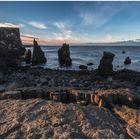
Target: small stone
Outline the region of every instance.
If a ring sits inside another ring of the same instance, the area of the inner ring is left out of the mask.
[[[130,57],[126,57],[124,63],[125,64],[131,64],[131,60]]]
[[[94,65],[92,62],[91,63],[87,63],[88,66],[90,66]]]
[[[88,67],[84,65],[80,65],[79,68],[79,69],[84,70],[88,69],[86,68]]]

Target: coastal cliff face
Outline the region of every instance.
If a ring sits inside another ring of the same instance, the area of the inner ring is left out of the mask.
[[[0,69],[1,71],[5,71],[6,69],[6,67],[14,67],[18,66],[19,57],[24,54],[25,50],[25,49],[26,48],[22,47],[22,44],[20,38],[20,33],[18,28],[0,27],[0,61],[1,69]]]

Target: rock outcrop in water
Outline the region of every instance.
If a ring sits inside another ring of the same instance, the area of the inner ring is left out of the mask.
[[[36,65],[40,64],[45,63],[47,62],[47,58],[46,60],[44,53],[40,47],[35,39],[34,38],[33,45],[34,45],[33,48],[33,54],[32,61],[32,65]]]
[[[26,49],[24,56],[26,64],[32,63],[31,62],[31,50],[29,48],[27,51]]]
[[[21,44],[19,29],[17,28],[1,27],[0,28],[0,65],[1,69],[0,70],[5,72],[5,69],[6,71],[8,67],[17,67],[19,63],[19,58],[24,54],[25,50],[24,46],[23,48],[22,46],[22,42]]]
[[[126,57],[124,63],[125,64],[131,64],[131,60],[130,57]]]
[[[88,67],[84,65],[80,65],[79,68],[79,69],[84,70],[86,70]]]
[[[64,65],[69,66],[72,64],[72,59],[71,61],[70,54],[69,45],[67,44],[63,44],[63,45],[58,51],[58,57],[60,65]]]
[[[101,58],[100,63],[98,69],[99,74],[103,76],[107,76],[112,74],[113,72],[113,64],[112,66],[113,59],[115,55],[113,53],[109,52],[104,52],[103,55],[102,60]]]

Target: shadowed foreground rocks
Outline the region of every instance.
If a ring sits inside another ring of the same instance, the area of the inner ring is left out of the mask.
[[[92,91],[88,90],[80,90],[68,88],[51,88],[41,87],[43,88],[35,87],[27,87],[23,88],[17,88],[16,90],[3,92],[0,96],[0,110],[1,116],[0,123],[2,124],[2,128],[0,134],[1,138],[99,138],[139,138],[140,131],[139,130],[139,113],[138,109],[134,109],[133,105],[135,101],[135,98],[129,89],[113,89]],[[122,109],[121,105],[126,105],[128,106]],[[49,132],[51,128],[51,133]],[[125,114],[128,113],[128,115]]]
[[[128,70],[124,70],[113,73],[111,83],[105,78],[98,75],[98,71],[66,71],[47,69],[40,68],[20,67],[20,68],[5,76],[4,81],[0,86],[0,123],[1,129],[0,134],[0,138],[99,138],[139,138],[139,121],[140,99],[140,87],[137,83],[139,82],[140,73]]]

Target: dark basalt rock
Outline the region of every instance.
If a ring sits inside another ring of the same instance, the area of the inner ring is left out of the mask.
[[[32,61],[32,65],[36,65],[40,64],[45,63],[47,62],[47,58],[46,60],[44,53],[40,47],[35,39],[34,38],[33,45],[34,43],[33,50],[33,54]]]
[[[31,62],[31,50],[29,48],[27,51],[26,49],[24,56],[26,64],[32,63]]]
[[[125,54],[125,51],[122,51],[122,54]]]
[[[124,63],[125,64],[131,64],[131,60],[130,57],[126,57]]]
[[[3,71],[7,70],[10,67],[17,67],[19,63],[20,57],[24,54],[25,50],[25,49],[22,45],[20,38],[20,33],[18,28],[1,27],[0,28],[0,58],[1,62],[0,65],[1,69],[0,70]]]
[[[109,52],[104,52],[103,55],[102,60],[101,58],[100,63],[98,69],[99,74],[103,76],[107,76],[112,74],[113,72],[113,64],[112,66],[113,59],[115,55],[113,53]]]
[[[89,66],[95,65],[91,62],[86,64],[88,65]]]
[[[83,65],[81,65],[78,67],[82,70],[88,69],[87,68],[87,66]]]
[[[64,65],[68,66],[72,65],[72,61],[70,57],[69,44],[63,44],[63,45],[58,51],[58,57],[60,65]]]

